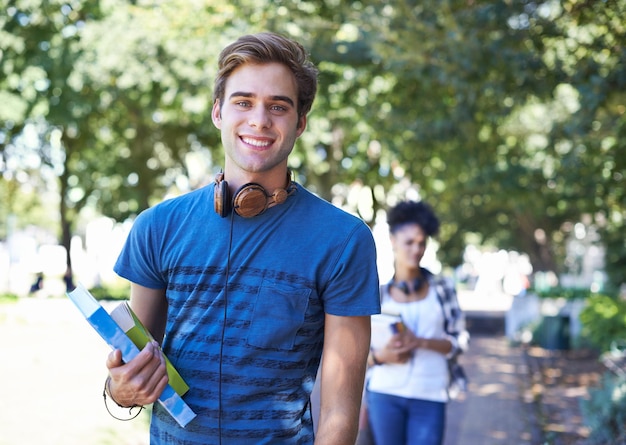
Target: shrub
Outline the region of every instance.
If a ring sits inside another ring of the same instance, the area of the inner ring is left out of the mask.
[[[590,428],[590,434],[585,443],[591,445],[626,444],[626,377],[607,373],[603,377],[599,388],[589,390],[590,400],[581,400],[581,411],[585,420],[585,424]]]
[[[584,299],[588,298],[592,294],[588,288],[571,288],[557,287],[553,287],[548,289],[542,290],[534,290],[534,293],[541,298],[563,298],[568,301],[580,299]]]
[[[602,352],[608,351],[615,340],[626,339],[626,301],[605,295],[596,294],[590,297],[580,315],[580,320],[583,327],[583,333],[588,340]]]
[[[89,292],[93,295],[96,300],[125,300],[129,298],[130,294],[129,288],[125,286],[123,287],[115,287],[99,286],[90,289]]]
[[[0,293],[0,303],[12,303],[17,302],[19,298],[16,294],[10,293]]]

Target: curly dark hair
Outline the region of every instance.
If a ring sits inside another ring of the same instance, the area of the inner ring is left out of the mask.
[[[422,201],[402,201],[387,211],[387,220],[389,227],[390,233],[394,233],[401,227],[407,224],[416,224],[421,227],[424,232],[430,237],[436,236],[439,232],[440,223],[432,208],[426,203]]]

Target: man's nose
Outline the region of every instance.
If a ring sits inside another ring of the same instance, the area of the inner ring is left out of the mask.
[[[269,128],[271,125],[271,116],[268,110],[263,107],[257,107],[251,111],[249,116],[248,123],[251,127],[262,128]]]

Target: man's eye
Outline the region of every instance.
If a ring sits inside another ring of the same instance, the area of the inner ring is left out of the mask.
[[[274,111],[283,112],[287,110],[287,108],[283,106],[277,105],[275,105],[270,108]]]
[[[245,101],[238,101],[240,102],[235,102],[235,105],[242,107],[249,107],[249,103]]]

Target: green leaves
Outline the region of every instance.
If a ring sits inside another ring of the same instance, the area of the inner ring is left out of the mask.
[[[62,198],[61,213],[72,222],[86,205],[122,221],[171,193],[179,193],[205,182],[223,162],[219,135],[210,122],[212,86],[219,50],[242,33],[270,30],[293,36],[306,46],[320,69],[319,93],[305,131],[290,160],[299,180],[324,197],[342,205],[372,224],[377,211],[406,196],[420,196],[433,204],[444,224],[440,238],[440,258],[451,266],[460,262],[467,239],[530,254],[535,270],[565,271],[565,244],[572,226],[586,215],[593,215],[589,223],[599,225],[610,257],[609,266],[626,264],[624,240],[626,153],[624,142],[626,85],[624,17],[626,0],[603,2],[545,2],[392,1],[381,4],[311,0],[265,2],[238,0],[227,4],[213,0],[193,2],[178,0],[156,4],[112,0],[108,2],[0,0],[5,15],[0,19],[0,149],[5,160],[21,149],[19,136],[27,124],[37,122],[42,144],[33,151],[44,161],[42,169],[55,173]],[[21,169],[34,182],[40,173],[16,163],[3,163],[5,177],[16,177]],[[57,149],[63,156],[50,156]]]
[[[584,326],[584,330],[583,334],[597,347],[603,352],[609,351],[614,340],[626,338],[626,303],[622,300],[604,295],[593,295],[587,299],[585,307],[580,315],[580,320]]]

